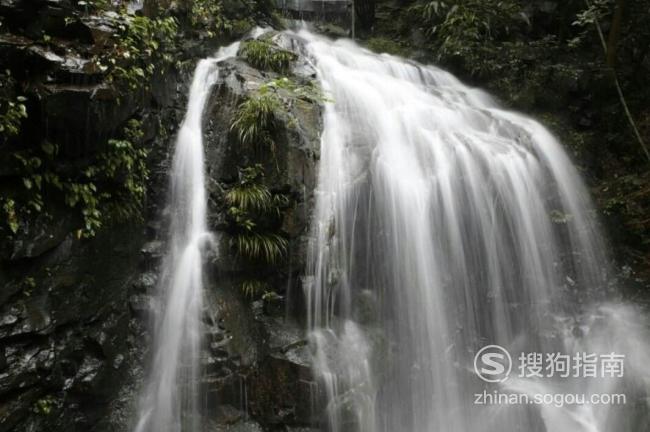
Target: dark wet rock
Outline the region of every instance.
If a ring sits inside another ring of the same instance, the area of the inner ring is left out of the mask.
[[[51,324],[51,318],[47,299],[43,297],[38,297],[34,298],[30,296],[25,298],[14,304],[10,307],[0,325],[0,339],[25,335],[35,333],[42,333],[46,331]]]
[[[113,12],[107,12],[102,15],[93,15],[82,17],[80,20],[82,24],[88,31],[94,44],[96,49],[100,49],[112,43],[111,39],[115,32],[115,28],[120,16]]]
[[[32,264],[29,278],[26,282],[22,265],[6,273],[9,280],[18,280],[9,286],[19,286],[12,296],[3,298],[0,307],[3,316],[0,326],[0,340],[5,367],[0,369],[0,394],[14,395],[2,403],[0,411],[0,431],[47,430],[69,430],[83,428],[94,423],[105,414],[108,403],[122,383],[122,371],[132,359],[129,349],[129,328],[131,316],[127,305],[127,294],[137,273],[139,252],[142,242],[137,234],[127,229],[89,241],[74,241],[64,247],[65,242],[38,257],[39,265]],[[66,414],[61,416],[32,416],[35,405]]]
[[[238,422],[244,418],[246,414],[232,406],[228,404],[224,404],[217,407],[215,411],[215,419],[218,424],[225,425],[231,425]]]
[[[13,242],[13,246],[9,258],[11,260],[37,257],[61,244],[65,238],[72,231],[75,221],[75,217],[68,212],[52,209],[49,215],[42,214],[32,220],[26,221],[22,225]]]
[[[134,291],[140,293],[152,293],[156,285],[158,278],[157,273],[153,272],[146,272],[141,274],[134,280],[133,285]]]
[[[142,317],[150,316],[150,315],[154,310],[154,301],[151,295],[143,294],[134,294],[129,299],[129,305],[130,309],[134,315]]]
[[[216,424],[212,430],[215,432],[263,432],[264,430],[260,425],[260,424],[252,420],[248,419],[249,420],[242,420],[232,424]]]
[[[280,229],[289,238],[291,254],[287,261],[275,267],[266,279],[276,294],[253,302],[241,292],[241,282],[251,275],[263,271],[240,261],[233,252],[223,202],[225,189],[237,179],[237,168],[252,164],[251,149],[244,148],[230,130],[237,107],[248,97],[254,96],[262,84],[278,76],[254,69],[237,58],[221,62],[219,78],[208,103],[205,119],[207,182],[210,196],[209,223],[215,231],[218,252],[214,255],[209,279],[216,282],[209,289],[208,302],[215,310],[217,332],[210,335],[211,358],[209,374],[204,381],[208,389],[210,406],[232,405],[245,412],[265,427],[285,425],[304,426],[313,424],[310,402],[316,391],[311,369],[311,356],[305,338],[305,328],[298,320],[287,317],[287,287],[301,285],[296,276],[302,272],[307,240],[312,196],[316,180],[316,166],[320,146],[321,108],[320,103],[298,99],[282,88],[277,93],[284,108],[276,113],[280,124],[275,157],[263,161],[268,188],[291,196],[291,205],[284,212]],[[299,84],[313,80],[314,70],[306,62],[298,61],[292,77]]]
[[[112,366],[114,369],[119,370],[123,364],[125,359],[125,356],[121,354],[117,354],[119,355],[116,355],[114,359],[113,358]]]
[[[61,25],[72,2],[47,0],[0,0],[0,13],[13,19],[9,33],[0,34],[0,63],[26,65],[14,75],[29,83],[29,99],[40,116],[29,116],[30,145],[38,145],[44,139],[56,143],[67,160],[89,161],[122,129],[129,118],[141,118],[151,162],[151,175],[146,226],[109,226],[94,239],[79,239],[72,231],[78,222],[70,208],[48,221],[34,221],[0,256],[0,432],[91,430],[95,432],[126,432],[133,418],[151,340],[148,325],[155,306],[154,296],[161,259],[165,252],[165,203],[171,138],[162,138],[160,124],[171,124],[170,133],[183,117],[187,87],[195,57],[177,69],[157,70],[148,90],[129,95],[102,83],[102,73],[88,60],[109,43],[115,31],[115,16],[85,16]],[[254,431],[286,425],[300,427],[311,424],[309,401],[314,390],[304,329],[298,320],[284,318],[290,296],[286,295],[287,287],[300,286],[296,276],[302,271],[318,155],[321,108],[318,103],[297,100],[284,92],[279,95],[288,109],[280,115],[277,161],[266,161],[268,187],[291,196],[291,205],[284,213],[281,228],[290,240],[291,257],[268,274],[268,280],[279,297],[253,303],[240,290],[242,279],[257,269],[244,266],[231,250],[223,204],[224,186],[236,180],[237,168],[251,160],[250,150],[242,149],[229,130],[237,106],[274,75],[258,71],[238,59],[225,61],[205,116],[208,185],[210,193],[210,219],[218,247],[210,259],[205,316],[206,343],[202,359],[206,368],[204,383],[215,422],[215,430]],[[183,60],[192,55],[201,56],[213,49],[202,41],[188,40]],[[296,63],[295,79],[304,83],[315,75],[306,61]],[[53,37],[50,43],[42,43],[42,30]],[[2,176],[16,175],[2,163]],[[34,412],[44,405],[52,414]]]
[[[43,86],[45,92],[42,106],[43,114],[48,125],[46,138],[56,142],[62,142],[61,150],[67,155],[74,156],[80,156],[101,151],[109,136],[117,134],[124,124],[136,111],[138,107],[138,101],[131,95],[125,95],[118,92],[113,88],[104,84],[89,85],[47,84]]]
[[[151,260],[155,260],[159,259],[163,256],[164,252],[164,243],[158,240],[154,240],[145,244],[142,248],[141,252],[145,259]]]

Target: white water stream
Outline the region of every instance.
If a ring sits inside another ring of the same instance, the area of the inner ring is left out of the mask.
[[[305,288],[308,307],[308,330],[316,373],[323,396],[321,429],[336,432],[484,432],[495,431],[598,432],[643,430],[649,375],[645,368],[650,362],[647,325],[637,308],[617,302],[608,286],[608,259],[584,184],[559,143],[544,127],[530,118],[502,109],[485,92],[467,87],[445,71],[369,52],[348,41],[332,42],[304,30],[286,35],[312,60],[323,88],[333,102],[325,105],[320,167]],[[187,113],[178,136],[171,176],[171,233],[161,279],[151,369],[142,399],[136,432],[202,431],[199,387],[203,275],[202,252],[211,237],[206,225],[206,203],[201,122],[205,104],[218,75],[217,61],[236,54],[237,44],[198,64],[191,87]],[[618,353],[626,356],[625,377],[613,379],[551,379],[511,378],[499,384],[486,384],[475,375],[472,364],[476,351],[489,344],[499,344],[514,354],[524,353]],[[626,393],[629,405],[474,405],[474,394],[483,390],[532,395],[543,393]]]
[[[501,108],[488,94],[464,85],[446,71],[368,52],[347,40],[333,42],[304,30],[294,36],[315,65],[320,83],[334,103],[326,104],[312,242],[305,288],[315,371],[325,392],[325,429],[333,431],[477,432],[500,431],[597,432],[646,430],[636,415],[647,410],[646,396],[650,361],[647,326],[638,310],[613,300],[607,284],[608,259],[586,188],[560,144],[538,121]],[[519,353],[618,354],[626,356],[624,378],[519,378],[516,363]],[[629,405],[476,405],[474,394],[486,390],[530,395],[552,393],[626,393]],[[481,347],[495,343],[511,351],[515,364],[510,379],[500,384],[486,384],[473,372],[473,356]]]
[[[206,225],[206,208],[207,204],[204,174],[204,154],[202,130],[203,112],[212,87],[218,78],[218,62],[236,54],[239,43],[235,43],[219,51],[214,58],[201,60],[196,67],[190,90],[186,115],[177,136],[171,171],[170,228],[168,251],[163,262],[157,298],[159,302],[154,325],[153,358],[145,388],[143,393],[135,432],[160,432],[199,431],[201,426],[200,356],[203,328],[202,324],[203,308],[203,251],[213,239]]]

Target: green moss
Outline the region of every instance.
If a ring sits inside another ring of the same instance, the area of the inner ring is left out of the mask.
[[[290,98],[307,100],[311,102],[320,103],[333,102],[328,96],[324,94],[322,90],[314,81],[310,81],[305,84],[299,84],[292,80],[286,77],[281,77],[269,81],[260,86],[259,93],[262,95],[273,94],[281,90],[285,91],[285,95]]]

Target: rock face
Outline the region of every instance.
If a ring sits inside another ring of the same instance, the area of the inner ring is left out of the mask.
[[[310,211],[316,179],[316,167],[320,145],[321,107],[317,101],[297,98],[290,91],[276,89],[282,108],[277,114],[279,126],[277,131],[275,156],[261,162],[266,174],[264,184],[273,192],[280,192],[289,197],[289,206],[282,211],[281,229],[289,241],[289,253],[287,259],[270,270],[264,270],[273,297],[252,302],[241,290],[241,280],[261,270],[237,258],[231,245],[232,235],[228,227],[223,200],[224,190],[237,181],[238,168],[251,163],[251,150],[242,145],[231,128],[239,105],[248,98],[256,97],[262,85],[280,77],[275,73],[256,70],[238,57],[221,62],[219,80],[214,88],[204,120],[210,199],[210,221],[218,239],[219,249],[211,266],[213,286],[209,289],[216,315],[220,318],[219,324],[224,330],[223,339],[214,343],[211,358],[228,357],[225,366],[208,375],[209,406],[231,406],[245,412],[265,427],[281,426],[304,427],[313,423],[310,403],[316,397],[315,384],[312,380],[304,326],[301,320],[301,276],[304,272],[307,238],[309,234]],[[315,77],[315,71],[299,60],[292,69],[291,78],[298,85],[307,83]]]
[[[107,226],[91,239],[80,238],[75,231],[79,224],[79,212],[63,204],[61,196],[44,196],[44,212],[24,223],[11,239],[0,234],[0,431],[127,430],[141,370],[150,292],[154,288],[157,271],[156,253],[150,242],[158,236],[155,222]],[[48,0],[4,1],[0,1],[0,70],[12,69],[12,76],[21,83],[21,94],[27,96],[29,117],[24,120],[20,135],[10,141],[0,140],[0,198],[9,190],[20,190],[22,185],[13,150],[38,148],[46,143],[58,147],[62,169],[80,170],[132,116],[142,119],[143,145],[150,149],[150,176],[146,219],[155,220],[164,194],[167,152],[170,141],[162,132],[172,133],[178,123],[177,112],[182,113],[186,88],[181,83],[187,79],[174,71],[163,76],[155,75],[148,89],[132,95],[104,83],[100,73],[92,68],[88,59],[99,52],[116,30],[109,25],[106,16],[85,16],[71,23],[65,22],[72,14],[73,2]],[[167,131],[160,124],[171,125]]]
[[[166,232],[164,201],[166,197],[168,156],[175,130],[182,118],[192,66],[197,59],[195,44],[187,62],[179,69],[155,75],[147,90],[133,95],[121,93],[102,82],[101,76],[83,59],[106,43],[113,30],[101,17],[90,17],[70,25],[64,23],[72,4],[66,1],[1,1],[0,12],[10,24],[8,32],[0,33],[0,64],[24,65],[22,81],[29,82],[30,110],[42,115],[28,118],[28,132],[19,138],[29,145],[54,142],[67,157],[76,161],[91,157],[134,115],[142,120],[151,173],[145,222],[104,228],[92,239],[79,238],[73,231],[79,220],[69,208],[51,203],[47,217],[36,218],[11,241],[0,240],[0,432],[86,430],[90,431],[130,431],[149,344],[148,328]],[[214,430],[259,430],[285,425],[299,430],[312,424],[310,401],[314,392],[303,326],[301,322],[301,282],[318,155],[321,109],[318,102],[297,98],[282,89],[277,91],[284,107],[280,113],[276,156],[263,162],[268,189],[289,196],[289,203],[283,211],[281,228],[289,243],[287,259],[264,271],[274,297],[252,300],[241,291],[241,282],[247,275],[260,269],[238,260],[233,250],[223,202],[225,189],[237,180],[237,169],[251,159],[250,150],[242,147],[230,129],[238,105],[276,75],[254,69],[239,58],[221,63],[220,79],[213,92],[205,118],[208,184],[210,196],[210,224],[218,239],[218,250],[208,264],[210,276],[208,294],[210,313],[206,315],[205,384]],[[5,155],[0,155],[0,181],[11,186],[15,173]],[[310,81],[314,72],[299,60],[292,77],[298,83]],[[54,38],[47,45],[37,40],[45,31]]]

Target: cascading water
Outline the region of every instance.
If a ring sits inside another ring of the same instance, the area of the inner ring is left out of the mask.
[[[331,431],[442,432],[496,431],[596,432],[643,429],[632,402],[628,407],[591,406],[584,404],[560,406],[477,406],[473,395],[488,388],[528,394],[564,392],[583,393],[626,391],[629,397],[645,395],[649,376],[644,367],[649,361],[646,324],[634,308],[608,300],[606,248],[590,213],[589,196],[576,170],[554,137],[535,120],[500,108],[486,93],[465,86],[447,72],[385,55],[375,55],[346,40],[333,42],[304,31],[289,34],[315,65],[323,89],[333,101],[325,109],[320,168],[308,271],[305,280],[310,338],[314,353],[314,369],[324,389],[326,427]],[[488,386],[473,373],[472,359],[481,346],[497,343],[515,353],[589,352],[626,354],[625,379],[515,379]]]
[[[201,60],[196,67],[190,89],[187,111],[177,137],[171,170],[170,231],[168,250],[163,262],[158,295],[159,304],[156,311],[152,362],[142,400],[135,432],[158,432],[199,431],[201,423],[199,381],[203,307],[203,250],[212,240],[206,224],[206,196],[204,174],[204,154],[202,132],[202,117],[205,105],[212,87],[218,78],[218,62],[236,54],[239,44],[235,43],[220,50],[214,58]]]
[[[322,87],[333,102],[325,105],[319,179],[305,286],[308,308],[308,326],[315,370],[325,397],[323,428],[333,431],[477,432],[486,431],[600,432],[643,429],[643,402],[626,407],[584,405],[475,406],[474,393],[495,388],[520,394],[625,392],[637,402],[646,397],[650,376],[643,368],[650,360],[647,344],[647,325],[638,309],[613,301],[607,287],[607,255],[591,214],[587,191],[560,145],[538,122],[502,109],[485,93],[465,86],[447,72],[364,50],[349,41],[333,42],[305,31],[285,33],[315,64]],[[171,177],[171,234],[162,272],[151,371],[143,394],[136,432],[197,431],[201,429],[199,378],[203,306],[202,250],[212,239],[207,229],[201,122],[204,106],[218,74],[217,61],[237,53],[237,43],[198,63],[191,88],[188,109],[177,140]],[[498,344],[516,353],[620,353],[626,356],[625,379],[512,379],[486,386],[471,369],[475,352],[488,344]]]

